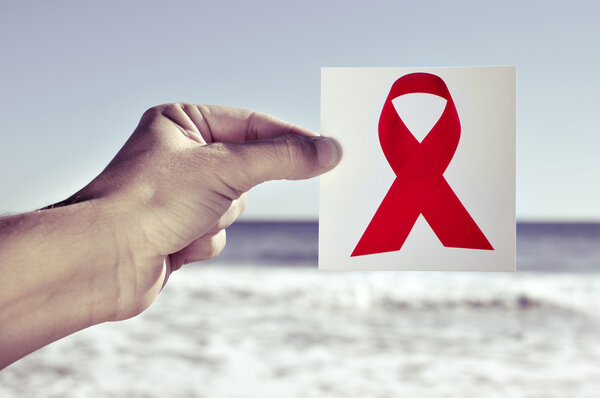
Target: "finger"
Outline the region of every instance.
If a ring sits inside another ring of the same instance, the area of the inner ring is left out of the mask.
[[[215,225],[211,229],[207,234],[215,234],[220,231],[228,227],[242,214],[246,207],[247,201],[247,194],[244,192],[237,200],[233,200],[229,208],[219,219]]]
[[[205,235],[197,239],[181,250],[170,255],[171,267],[172,272],[176,271],[184,265],[194,262],[207,260],[216,257],[224,249],[226,242],[226,232],[224,228],[213,235]]]
[[[333,168],[339,161],[341,157],[341,149],[335,140],[323,137],[308,137],[291,134],[287,134],[242,144],[213,144],[207,147],[216,151],[220,151],[225,157],[225,161],[220,163],[222,180],[224,188],[233,188],[233,191],[244,192],[256,185],[268,180],[286,179],[293,180],[310,178],[321,174]]]
[[[217,222],[210,231],[194,241],[183,249],[166,257],[169,259],[168,267],[169,273],[178,269],[183,265],[195,261],[199,261],[214,257],[219,254],[226,242],[225,234],[225,228],[229,227],[245,210],[247,201],[247,196],[245,192],[238,199],[234,200],[229,208],[221,218]],[[213,250],[216,244],[216,249],[220,248],[216,254]],[[216,235],[223,234],[223,238]]]
[[[316,133],[309,130],[284,121],[267,114],[245,109],[208,105],[197,105],[196,107],[201,116],[200,118],[196,113],[188,112],[191,115],[195,115],[194,120],[202,134],[208,142],[247,142],[289,133],[304,136],[319,136]]]
[[[196,120],[197,107],[191,106],[189,104],[176,103],[163,106],[162,115],[170,120],[182,129],[193,133],[200,134]]]

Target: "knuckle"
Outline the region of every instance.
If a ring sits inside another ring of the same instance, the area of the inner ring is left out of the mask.
[[[246,132],[245,141],[250,142],[259,139],[261,129],[265,124],[269,124],[274,117],[270,115],[262,112],[256,111],[251,111],[247,118],[246,123]]]
[[[182,103],[178,102],[173,102],[175,103],[170,103],[164,104],[160,106],[161,113],[164,113],[170,111],[176,110],[180,110],[182,107]]]
[[[147,109],[143,114],[141,118],[141,123],[145,125],[149,125],[155,122],[163,116],[172,108],[173,104],[160,104],[162,105],[157,105]]]
[[[196,110],[198,109],[196,105],[186,102],[182,102],[178,104],[180,108],[184,113],[189,116],[189,115],[195,108]]]
[[[237,185],[225,179],[221,179],[222,190],[221,192],[225,197],[227,199],[232,202],[240,198],[245,191],[243,189],[237,188]],[[244,183],[241,184],[244,185]]]
[[[256,140],[258,136],[258,131],[256,127],[256,119],[259,115],[260,114],[256,111],[252,111],[248,117],[247,120],[246,133],[245,140],[246,142],[250,142]]]
[[[280,136],[281,143],[278,147],[280,148],[280,152],[278,155],[282,156],[285,160],[289,161],[289,164],[294,165],[306,161],[306,159],[316,154],[316,149],[311,141],[294,134],[287,134]]]
[[[154,106],[149,108],[144,112],[143,117],[158,117],[174,110],[181,110],[185,104],[178,102],[173,103],[167,103]]]
[[[222,160],[233,152],[235,152],[235,147],[229,143],[223,142],[214,142],[204,148],[210,149],[213,158],[217,157],[220,162]]]
[[[142,116],[142,120],[151,120],[161,115],[161,109],[162,105],[158,105],[147,109],[143,114]]]
[[[300,157],[301,144],[298,139],[298,138],[290,134],[282,135],[278,138],[280,145],[276,146],[279,148],[279,155],[292,163]]]
[[[202,257],[206,260],[211,259],[217,257],[221,253],[225,246],[225,234],[219,234],[214,236],[207,240],[207,244],[203,246]]]
[[[229,201],[234,201],[241,197],[251,184],[251,178],[247,172],[249,165],[248,165],[240,145],[228,143],[214,143],[210,145],[209,165],[205,169],[211,170],[215,173],[212,179],[216,184],[214,187],[215,191],[221,195]]]

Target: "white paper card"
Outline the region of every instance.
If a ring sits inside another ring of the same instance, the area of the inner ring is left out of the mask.
[[[323,68],[321,92],[321,134],[336,138],[342,146],[343,158],[335,169],[320,178],[319,249],[319,270],[420,270],[463,271],[514,271],[516,234],[515,201],[516,67],[390,68]],[[447,87],[447,95],[427,93],[431,87]],[[445,169],[435,166],[448,154],[452,155]],[[406,213],[417,217],[414,225]],[[426,192],[440,192],[435,195],[424,196]],[[402,241],[402,229],[409,232]],[[393,99],[395,91],[403,93]],[[392,160],[393,169],[383,147]],[[458,210],[462,206],[468,215]]]

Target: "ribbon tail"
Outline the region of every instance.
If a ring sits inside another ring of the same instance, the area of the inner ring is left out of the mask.
[[[411,196],[401,186],[397,178],[389,190],[355,248],[351,255],[351,257],[400,250],[408,236],[418,217],[420,212],[415,200],[411,200]]]
[[[441,242],[446,247],[489,250],[494,250],[494,249],[481,230],[467,211],[458,198],[443,176],[430,195],[423,204],[422,210],[422,214],[433,230]]]

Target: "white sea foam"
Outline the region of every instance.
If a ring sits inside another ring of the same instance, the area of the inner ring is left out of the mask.
[[[26,396],[51,397],[355,397],[598,397],[600,389],[600,318],[596,303],[600,302],[600,274],[556,274],[534,273],[500,274],[446,273],[321,273],[312,268],[192,266],[173,275],[165,291],[146,313],[132,320],[90,328],[43,349],[0,372],[0,396],[9,398]]]

